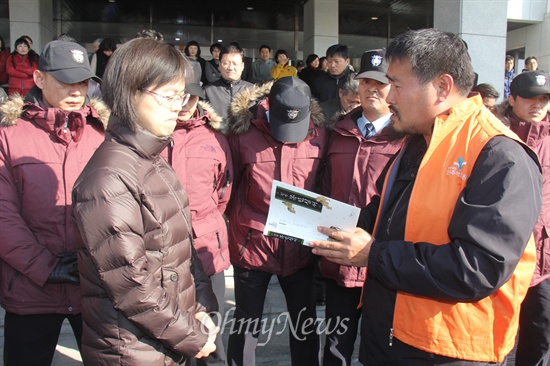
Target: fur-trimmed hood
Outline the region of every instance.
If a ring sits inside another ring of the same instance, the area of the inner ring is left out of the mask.
[[[34,87],[24,98],[18,94],[13,95],[4,103],[0,107],[0,126],[9,126],[16,125],[17,121],[28,108],[37,108],[44,109],[40,106],[41,92],[34,91]],[[110,114],[110,110],[100,99],[93,99],[86,102],[85,104],[89,105],[96,111],[103,126],[103,129],[106,130],[107,124]]]
[[[256,84],[252,87],[241,92],[234,97],[230,105],[228,113],[228,119],[230,132],[236,134],[242,134],[250,129],[252,119],[257,117],[258,107],[268,96],[274,81],[260,85]],[[316,99],[311,98],[310,106],[311,116],[311,120],[315,126],[325,127],[325,118],[321,108]]]
[[[228,122],[221,117],[215,110],[212,105],[205,101],[199,101],[195,115],[187,121],[178,121],[177,126],[180,127],[192,128],[194,126],[206,124],[214,131],[219,132],[225,134],[229,131],[229,126]]]

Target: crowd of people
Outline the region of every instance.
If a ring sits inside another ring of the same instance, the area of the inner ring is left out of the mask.
[[[275,275],[282,290],[293,329],[289,334],[289,352],[292,366],[350,366],[358,334],[360,362],[365,365],[504,365],[517,340],[516,366],[547,365],[550,355],[550,245],[547,227],[550,223],[550,183],[547,169],[550,164],[550,76],[538,68],[536,57],[526,59],[526,70],[515,77],[513,57],[507,58],[504,100],[497,104],[499,93],[489,84],[475,85],[476,76],[465,44],[458,36],[435,29],[410,30],[394,38],[387,49],[365,50],[358,70],[352,69],[348,47],[340,43],[327,48],[325,58],[312,54],[295,67],[286,50],[260,45],[256,61],[246,57],[238,42],[210,45],[211,60],[202,59],[200,43],[192,40],[180,51],[149,28],[119,46],[110,38],[96,40],[93,55],[67,35],[46,44],[39,56],[32,48],[32,40],[26,36],[18,38],[10,55],[0,37],[1,81],[9,82],[9,98],[0,105],[0,304],[5,310],[4,365],[51,365],[62,323],[69,320],[85,365],[250,365],[255,364],[268,285]],[[317,228],[328,239],[302,243],[292,238],[264,234],[274,179],[361,208],[355,232],[345,232],[335,226]],[[219,326],[225,313],[225,270],[233,265],[236,307],[227,345],[222,340]],[[317,326],[317,304],[325,303],[325,322],[346,325],[326,330],[324,348]]]

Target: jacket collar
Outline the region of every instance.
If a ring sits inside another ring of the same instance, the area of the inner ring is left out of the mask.
[[[143,158],[150,160],[156,159],[168,144],[172,143],[172,135],[159,137],[148,131],[139,127],[137,131],[134,132],[124,125],[118,117],[111,115],[109,121],[109,126],[107,131],[106,140],[109,141],[116,141],[127,146]]]

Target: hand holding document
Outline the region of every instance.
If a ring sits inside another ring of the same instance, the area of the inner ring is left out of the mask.
[[[263,234],[267,236],[271,236],[305,245],[314,240],[327,240],[327,236],[317,230],[318,226],[333,227],[340,231],[354,232],[360,212],[359,208],[321,195],[316,193],[274,180],[272,188],[270,204],[267,220]]]

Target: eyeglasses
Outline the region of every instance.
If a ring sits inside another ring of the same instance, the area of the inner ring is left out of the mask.
[[[177,94],[170,96],[166,96],[150,90],[143,88],[138,89],[142,92],[147,92],[152,94],[160,98],[163,102],[159,103],[166,107],[170,107],[174,105],[174,103],[179,102],[179,105],[182,106],[186,105],[190,99],[190,94],[186,93],[182,94]]]

